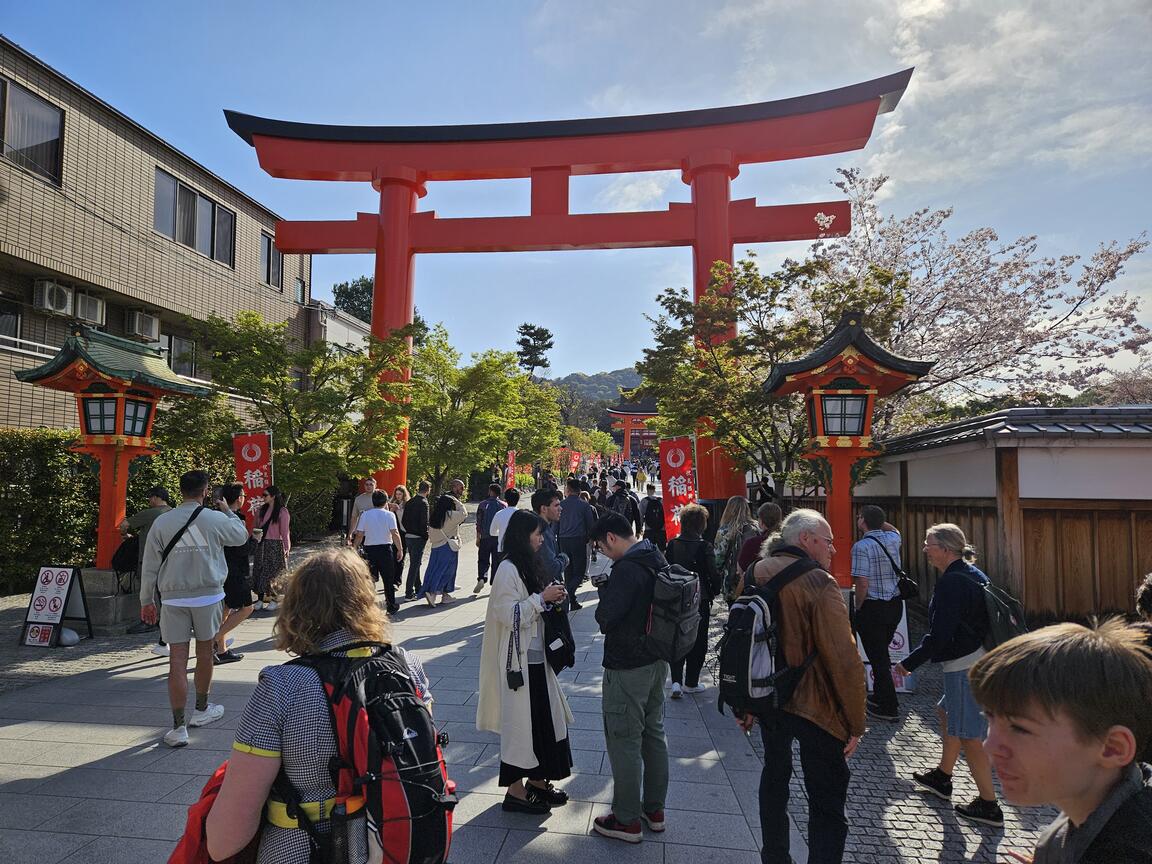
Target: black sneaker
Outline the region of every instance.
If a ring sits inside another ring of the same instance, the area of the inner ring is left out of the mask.
[[[994,827],[1002,827],[1004,823],[1003,811],[996,800],[988,801],[978,797],[966,805],[955,805],[956,814],[960,817],[970,821]]]
[[[873,702],[870,701],[866,703],[866,712],[868,716],[887,721],[898,721],[899,717],[898,713],[885,711]]]
[[[550,814],[550,805],[546,800],[529,791],[526,798],[521,799],[507,793],[502,803],[502,810],[509,812],[514,812],[538,815]]]
[[[223,665],[238,662],[244,659],[245,654],[229,650],[222,652],[218,652],[214,654],[213,661],[214,665]]]
[[[952,777],[939,770],[937,767],[927,772],[917,772],[912,775],[913,780],[920,789],[935,795],[945,800],[950,800],[953,786]]]

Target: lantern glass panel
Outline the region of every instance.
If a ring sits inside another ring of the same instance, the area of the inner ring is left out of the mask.
[[[867,397],[863,395],[824,395],[822,399],[822,410],[824,421],[824,434],[829,435],[857,436],[863,435],[864,431]]]
[[[114,434],[116,419],[116,400],[105,398],[83,398],[85,414],[84,419],[87,434]]]
[[[127,399],[125,403],[124,434],[132,436],[144,436],[147,428],[151,407],[150,403],[142,401]]]

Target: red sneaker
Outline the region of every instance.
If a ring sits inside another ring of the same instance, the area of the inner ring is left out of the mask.
[[[642,832],[641,823],[638,819],[629,824],[620,823],[612,813],[607,815],[595,818],[593,822],[593,830],[604,836],[632,843],[638,843],[642,841]]]
[[[651,831],[659,833],[665,831],[665,814],[663,809],[642,813],[641,817]]]

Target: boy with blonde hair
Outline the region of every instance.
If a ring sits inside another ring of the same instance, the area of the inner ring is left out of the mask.
[[[1138,762],[1136,757],[1152,737],[1152,657],[1141,633],[1114,618],[1092,629],[1071,623],[1053,625],[1007,641],[977,661],[968,673],[974,697],[987,714],[989,729],[984,748],[1000,780],[1005,800],[1020,806],[1055,805],[1062,813],[1040,836],[1033,857],[1013,853],[1018,860],[1046,864],[1152,864],[1152,766]]]

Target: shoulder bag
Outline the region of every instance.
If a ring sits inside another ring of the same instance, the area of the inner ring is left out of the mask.
[[[892,566],[897,578],[898,595],[900,599],[905,601],[919,598],[919,588],[918,583],[910,578],[907,574],[892,557],[885,546],[875,537],[866,537],[877,543]]]

